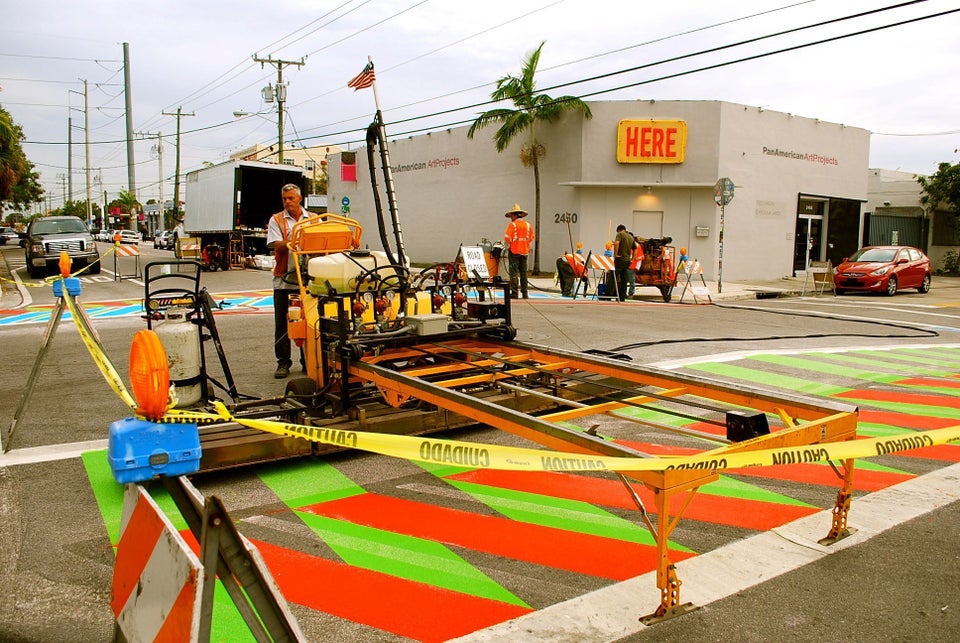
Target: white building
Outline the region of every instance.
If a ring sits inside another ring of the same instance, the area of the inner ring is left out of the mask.
[[[541,271],[552,272],[555,259],[580,241],[585,249],[600,253],[620,222],[639,237],[669,237],[703,265],[705,278],[729,280],[776,279],[804,269],[810,260],[832,260],[834,265],[859,247],[865,230],[861,205],[867,199],[868,130],[724,101],[592,101],[592,119],[569,113],[554,124],[538,124],[538,138],[547,150],[540,163],[542,204],[539,235]],[[464,127],[388,142],[406,254],[415,262],[453,260],[460,246],[501,239],[507,222],[503,215],[516,201],[531,213],[529,220],[534,223],[534,173],[520,161],[521,139],[500,155],[491,140],[497,126],[489,126],[469,141]],[[356,152],[356,181],[341,173],[342,155],[331,155],[328,194],[332,212],[347,196],[351,215],[364,226],[366,244],[380,248],[365,148]],[[715,201],[715,186],[721,178],[730,178],[735,186],[733,200],[722,209]],[[376,179],[382,190],[384,180],[378,169]]]

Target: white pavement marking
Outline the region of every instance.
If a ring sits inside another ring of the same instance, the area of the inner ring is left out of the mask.
[[[0,467],[48,462],[79,457],[84,453],[90,451],[105,450],[108,446],[108,441],[104,439],[73,443],[20,449],[16,449],[0,455]]]
[[[955,464],[854,500],[851,508],[849,525],[857,532],[827,548],[816,542],[828,533],[831,523],[831,511],[823,511],[772,530],[677,563],[677,575],[683,583],[681,600],[702,606],[729,596],[869,539],[906,521],[960,500],[960,464]],[[638,622],[640,617],[653,611],[659,605],[659,591],[656,587],[656,572],[651,572],[453,640],[463,643],[474,643],[510,640],[590,641],[614,641],[647,628]]]

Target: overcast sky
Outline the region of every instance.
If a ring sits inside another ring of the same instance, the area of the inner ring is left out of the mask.
[[[681,0],[656,4],[631,0],[325,0],[207,0],[180,2],[30,0],[5,4],[0,29],[0,103],[25,131],[24,149],[59,206],[68,165],[68,117],[73,119],[73,199],[84,199],[84,79],[88,81],[91,163],[111,197],[127,186],[122,43],[129,43],[132,109],[135,132],[163,136],[164,197],[173,197],[176,119],[165,112],[182,112],[181,173],[227,159],[230,153],[257,143],[271,144],[277,141],[277,107],[263,102],[260,88],[277,80],[276,66],[255,64],[253,56],[305,63],[283,67],[287,93],[286,145],[357,145],[375,110],[373,91],[346,88],[371,55],[376,65],[378,90],[390,137],[469,121],[491,106],[467,107],[487,100],[498,77],[519,72],[523,56],[545,40],[538,83],[551,96],[574,94],[589,100],[725,100],[864,128],[872,132],[870,167],[931,174],[942,161],[958,162],[960,143],[960,11],[811,46],[803,45],[960,9],[960,2],[926,0],[883,11],[900,3],[880,0]],[[158,196],[159,169],[152,138],[135,142],[136,192],[142,202]],[[780,32],[872,10],[870,15],[773,37]],[[696,72],[692,70],[752,57],[756,59]],[[236,119],[235,111],[259,114]]]

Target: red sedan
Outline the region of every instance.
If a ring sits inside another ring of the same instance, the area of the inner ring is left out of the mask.
[[[931,264],[929,258],[917,248],[906,246],[868,246],[861,249],[838,265],[834,272],[835,291],[837,295],[852,291],[882,292],[891,297],[900,289],[907,288],[916,288],[920,294],[930,291],[931,284]]]

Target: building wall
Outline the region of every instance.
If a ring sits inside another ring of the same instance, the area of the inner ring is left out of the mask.
[[[732,103],[723,103],[719,147],[719,175],[732,178],[736,186],[734,199],[725,209],[724,254],[724,276],[728,270],[739,279],[774,279],[792,274],[798,194],[864,201],[867,192],[866,169],[869,155],[869,132],[863,129]]]
[[[590,103],[594,118],[585,121],[578,114],[566,114],[556,123],[538,125],[538,137],[547,150],[541,161],[542,205],[540,227],[541,271],[553,271],[554,259],[579,241],[587,251],[601,252],[620,222],[642,237],[658,211],[663,213],[661,233],[702,263],[707,280],[774,279],[792,274],[798,193],[859,200],[866,199],[869,132],[862,129],[719,101],[604,101]],[[388,143],[407,255],[415,262],[452,260],[460,244],[473,245],[484,239],[500,240],[507,221],[502,214],[516,202],[529,211],[533,223],[534,185],[532,169],[520,163],[520,140],[499,154],[492,141],[495,125],[479,131],[473,141],[466,138],[466,126]],[[689,130],[683,164],[623,164],[617,162],[617,130],[620,119],[682,120]],[[379,247],[364,148],[359,150],[356,182],[341,182],[339,158],[331,158],[329,194],[333,212],[344,195],[350,199],[351,215],[363,223],[370,247]],[[723,210],[723,254],[720,274],[720,209],[714,201],[714,185],[720,177],[730,177],[736,186],[733,200]],[[576,213],[575,221],[569,221],[562,213]],[[697,227],[707,230],[706,236],[697,236]]]

